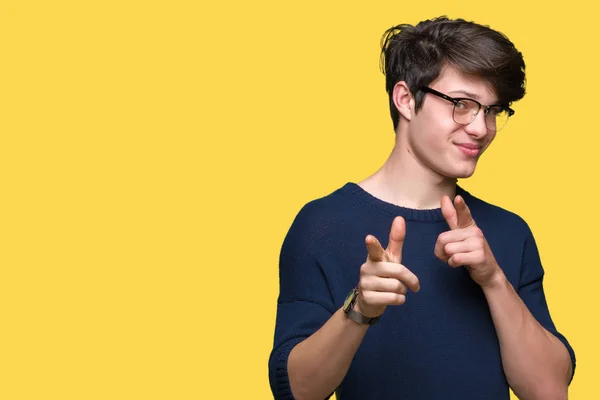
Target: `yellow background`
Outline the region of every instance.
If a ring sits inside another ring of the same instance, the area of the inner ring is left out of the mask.
[[[534,230],[547,273],[545,286],[554,321],[576,349],[579,366],[569,394],[576,400],[600,398],[597,379],[600,350],[597,342],[598,228],[600,224],[597,201],[599,131],[597,61],[597,17],[584,0],[545,5],[521,1],[485,2],[349,2],[320,2],[70,1],[0,1],[0,399],[270,399],[266,362],[271,348],[278,288],[278,252],[291,221],[304,203],[372,173],[386,158],[394,141],[382,74],[378,70],[380,36],[390,26],[445,14],[488,24],[508,35],[524,54],[528,75],[527,96],[513,106],[517,113],[483,158],[474,177],[461,183],[474,194],[522,215]]]

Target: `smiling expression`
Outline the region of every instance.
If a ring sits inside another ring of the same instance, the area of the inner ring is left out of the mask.
[[[453,178],[465,178],[470,176],[474,173],[477,162],[482,153],[487,149],[495,137],[496,133],[487,130],[484,119],[484,114],[482,110],[470,125],[458,125],[453,119],[453,103],[430,94],[426,94],[420,111],[410,113],[410,121],[406,125],[405,146],[421,166],[442,177]],[[497,99],[495,93],[488,83],[482,78],[465,74],[451,67],[445,67],[438,78],[428,86],[451,97],[467,97],[478,101],[483,104],[497,104]],[[411,99],[409,107],[414,111],[414,99]]]

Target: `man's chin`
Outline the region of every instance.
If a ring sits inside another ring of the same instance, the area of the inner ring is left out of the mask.
[[[465,179],[470,177],[474,174],[475,170],[475,166],[471,167],[460,170],[454,171],[454,174],[450,177],[454,178],[459,179]]]
[[[447,178],[452,179],[463,179],[471,177],[474,173],[476,168],[476,163],[472,162],[452,162],[454,163],[449,163],[444,166],[440,165],[436,170],[439,174]]]

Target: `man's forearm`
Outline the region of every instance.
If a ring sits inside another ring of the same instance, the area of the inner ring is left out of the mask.
[[[499,273],[494,282],[483,288],[488,303],[499,340],[504,371],[510,386],[518,397],[523,400],[549,399],[566,399],[568,384],[571,374],[571,362],[567,349],[556,337],[541,326],[529,311],[503,273]]]
[[[368,329],[368,325],[360,325],[348,319],[340,308],[316,333],[294,347],[291,352],[288,359],[288,375],[292,391],[297,400],[322,399],[332,393],[340,384],[347,372],[354,356]]]

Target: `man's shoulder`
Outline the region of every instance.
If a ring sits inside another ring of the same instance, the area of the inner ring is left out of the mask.
[[[342,186],[320,197],[314,199],[304,204],[294,219],[294,225],[305,224],[310,226],[321,225],[329,221],[338,221],[352,217],[352,211],[354,200],[352,197],[353,183],[347,183]]]
[[[287,235],[304,237],[304,240],[314,241],[324,237],[335,237],[334,233],[339,232],[343,227],[354,226],[353,221],[359,213],[366,213],[368,212],[352,194],[355,185],[351,183],[347,183],[342,186],[321,197],[310,201],[305,204],[301,208],[295,217]]]
[[[520,215],[515,212],[482,199],[470,193],[463,189],[458,192],[464,197],[473,217],[477,224],[481,227],[487,226],[491,228],[506,230],[513,233],[520,232],[527,234],[529,233],[529,227],[526,221]]]

